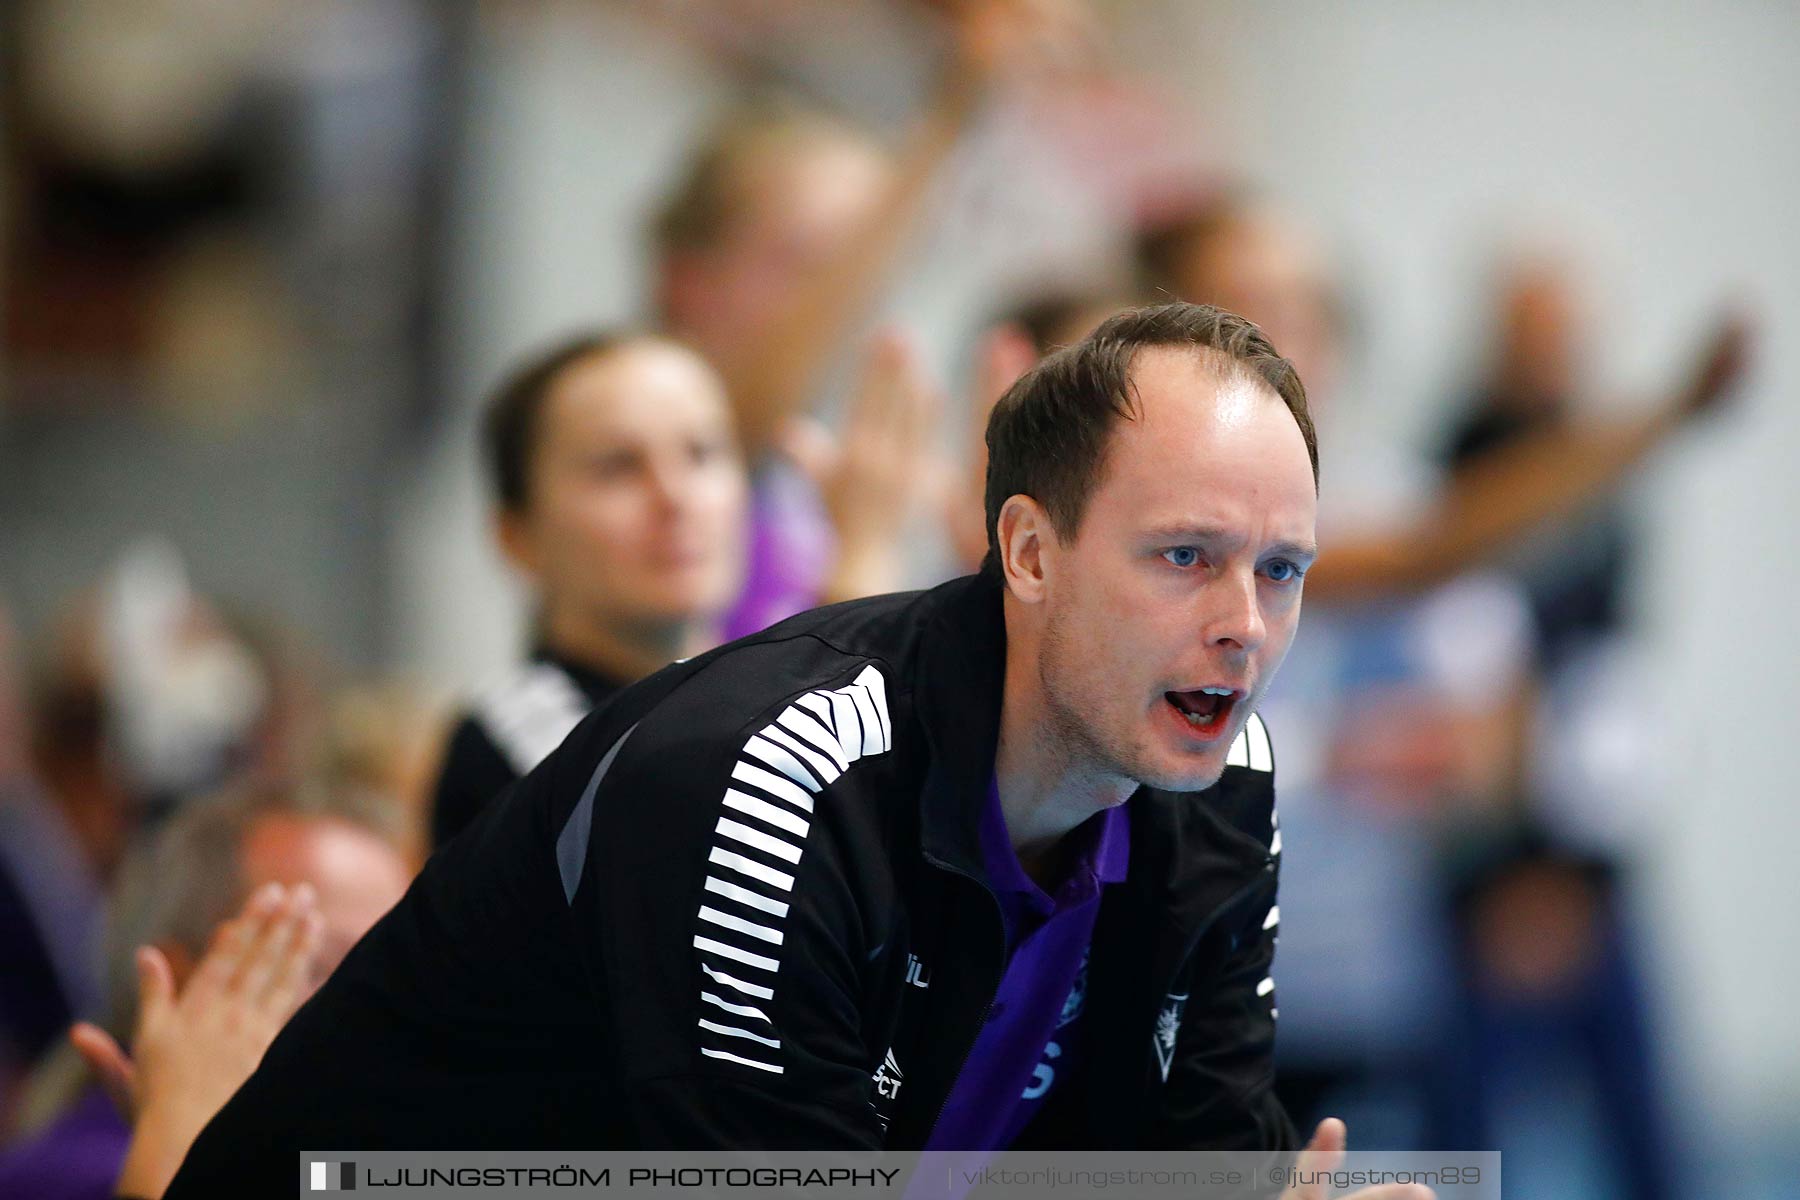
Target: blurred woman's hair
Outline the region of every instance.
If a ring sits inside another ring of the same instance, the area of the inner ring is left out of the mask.
[[[570,367],[649,339],[650,335],[622,330],[600,330],[580,334],[526,360],[504,379],[489,401],[484,419],[483,448],[498,505],[506,512],[521,513],[529,506],[533,463],[536,452],[543,408],[551,390]]]
[[[736,216],[746,211],[756,172],[816,149],[850,146],[863,151],[882,152],[878,142],[858,127],[827,112],[779,96],[763,96],[738,104],[713,126],[699,144],[651,224],[650,239],[659,259],[678,253],[708,249],[724,239]]]

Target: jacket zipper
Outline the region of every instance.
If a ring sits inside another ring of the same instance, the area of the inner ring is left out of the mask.
[[[956,1069],[950,1078],[950,1085],[930,1125],[924,1133],[927,1142],[941,1120],[957,1081],[965,1068],[993,1007],[994,995],[990,996],[976,1024],[974,1033],[965,1047]],[[998,908],[1000,904],[989,888],[972,874],[926,853],[923,857],[933,866],[969,880]],[[1005,942],[1004,919],[1002,917],[1002,942],[1001,946],[1002,978],[1004,978]]]

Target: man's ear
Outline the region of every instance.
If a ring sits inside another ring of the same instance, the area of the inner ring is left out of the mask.
[[[535,581],[538,574],[538,557],[535,543],[531,536],[528,520],[522,512],[511,508],[500,508],[494,515],[495,536],[503,555],[512,566],[527,578]]]
[[[997,521],[997,547],[1001,572],[1010,593],[1024,603],[1039,603],[1044,597],[1049,566],[1046,551],[1048,541],[1055,536],[1046,511],[1034,498],[1016,493],[1003,503]]]

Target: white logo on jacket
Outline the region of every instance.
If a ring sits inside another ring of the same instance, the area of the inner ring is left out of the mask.
[[[905,980],[908,984],[923,989],[930,988],[930,974],[929,970],[916,955],[909,953]]]
[[[1166,1084],[1171,1069],[1181,1018],[1189,995],[1185,994],[1168,994],[1163,1008],[1159,1013],[1153,1035],[1153,1042],[1160,1066],[1162,1079]]]
[[[898,1067],[892,1047],[887,1052],[883,1063],[872,1076],[878,1094],[889,1099],[897,1099],[898,1091],[903,1081],[902,1073]]]

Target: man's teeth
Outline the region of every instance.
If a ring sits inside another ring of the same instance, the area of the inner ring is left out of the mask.
[[[1222,717],[1227,707],[1223,701],[1212,706],[1210,712],[1203,713],[1195,712],[1177,706],[1179,711],[1192,726],[1207,725]],[[1217,697],[1230,697],[1233,693],[1232,689],[1197,688],[1201,693]]]

